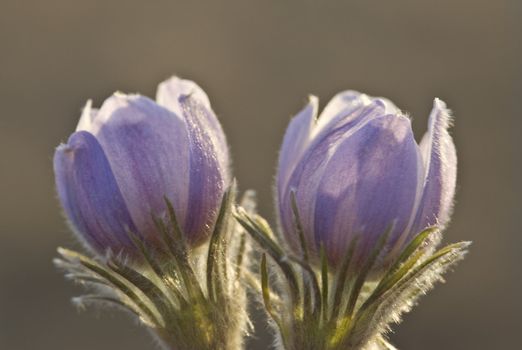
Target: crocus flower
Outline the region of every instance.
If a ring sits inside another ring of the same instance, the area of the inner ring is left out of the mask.
[[[102,254],[109,249],[114,252],[124,252],[131,256],[136,252],[128,233],[136,234],[158,251],[162,250],[161,236],[155,227],[153,216],[165,217],[166,207],[165,198],[171,202],[182,230],[189,244],[196,246],[204,242],[213,228],[223,194],[230,181],[228,149],[224,134],[204,91],[193,82],[173,77],[159,85],[156,102],[146,97],[116,93],[105,101],[100,109],[92,109],[89,101],[85,107],[76,130],[70,137],[67,143],[59,146],[54,154],[54,169],[58,194],[65,213],[78,236],[95,252]]]
[[[441,100],[436,99],[429,120],[428,130],[420,143],[416,143],[411,127],[411,121],[389,99],[375,98],[353,91],[345,91],[335,96],[317,119],[318,100],[311,96],[309,103],[291,122],[286,132],[280,154],[276,187],[280,224],[290,246],[297,252],[301,251],[291,202],[294,195],[304,237],[313,257],[317,258],[319,247],[323,245],[329,261],[334,267],[339,265],[354,237],[358,237],[356,252],[361,262],[366,259],[381,236],[388,232],[387,244],[385,248],[389,255],[398,254],[415,234],[432,225],[444,226],[449,221],[456,184],[456,153],[452,139],[447,130],[451,122],[449,111]]]

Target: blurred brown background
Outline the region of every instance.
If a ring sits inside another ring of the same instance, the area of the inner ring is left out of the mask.
[[[453,130],[459,154],[459,185],[454,221],[446,233],[446,241],[473,240],[472,253],[450,276],[446,285],[438,285],[390,336],[399,349],[514,349],[520,347],[521,305],[521,157],[522,117],[517,103],[522,96],[522,6],[520,1],[494,0],[385,1],[370,0],[232,1],[89,1],[53,0],[41,1],[1,0],[0,13],[0,349],[152,349],[150,337],[129,318],[117,312],[88,311],[79,313],[68,301],[82,290],[68,283],[51,264],[57,246],[79,247],[63,222],[55,195],[51,162],[54,147],[74,130],[85,100],[92,97],[97,106],[115,90],[154,95],[157,83],[174,73],[195,80],[206,89],[228,135],[240,188],[258,189],[261,213],[273,219],[271,188],[279,144],[290,117],[302,107],[309,92],[320,96],[323,105],[335,92],[349,88],[389,97],[413,116],[415,132],[420,137],[424,131],[434,95],[443,98],[453,110],[457,121]],[[262,322],[248,349],[266,349],[269,337]]]

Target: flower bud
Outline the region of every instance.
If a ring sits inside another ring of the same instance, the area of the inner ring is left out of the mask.
[[[313,257],[317,262],[319,248],[323,245],[331,266],[337,267],[345,256],[351,241],[357,236],[356,254],[358,263],[366,261],[382,235],[388,234],[384,251],[389,253],[386,259],[380,259],[373,270],[381,269],[386,260],[393,258],[408,244],[413,236],[425,228],[434,225],[443,226],[449,221],[455,189],[456,177],[456,153],[452,139],[447,130],[452,119],[443,101],[436,99],[429,120],[428,130],[419,145],[415,141],[409,118],[388,100],[381,98],[375,98],[353,91],[345,91],[335,96],[317,119],[318,100],[311,96],[309,103],[291,122],[286,132],[280,154],[277,179],[277,198],[280,223],[290,247],[300,254],[301,249],[292,202],[295,194],[295,202],[305,242]]]
[[[223,193],[230,182],[229,155],[225,136],[204,91],[193,82],[173,77],[159,85],[156,102],[146,97],[116,93],[105,101],[100,109],[93,109],[89,100],[83,111],[76,132],[71,135],[67,143],[59,146],[54,154],[54,169],[58,195],[66,215],[79,237],[92,249],[102,255],[108,248],[114,252],[122,251],[132,256],[138,254],[128,235],[129,231],[138,236],[159,252],[163,250],[161,237],[154,224],[153,216],[165,217],[167,199],[172,203],[180,226],[188,243],[193,246],[203,243],[213,229]]]

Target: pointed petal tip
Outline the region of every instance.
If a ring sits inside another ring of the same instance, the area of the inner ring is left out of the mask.
[[[91,128],[98,111],[97,109],[93,108],[92,107],[92,99],[88,99],[83,107],[81,111],[81,115],[76,128],[76,131],[83,130],[88,130]]]
[[[307,97],[307,104],[318,105],[319,101],[319,98],[316,96],[312,94],[309,94]]]
[[[433,110],[436,110],[441,112],[445,114],[449,117],[452,118],[452,114],[450,109],[448,108],[446,103],[442,100],[441,99],[436,97],[433,102]]]
[[[435,108],[436,107],[440,109],[446,109],[447,107],[445,102],[444,101],[437,97],[436,98],[435,96],[433,104]]]
[[[294,119],[300,116],[301,116],[302,113],[307,112],[311,108],[312,120],[316,120],[318,115],[319,103],[319,98],[313,94],[309,94],[307,98],[307,100],[306,105],[302,108],[300,112],[293,116],[292,119]]]
[[[86,112],[86,111],[90,111],[90,110],[92,107],[92,101],[93,103],[92,99],[88,99],[85,104],[83,108],[82,109],[82,114]]]
[[[453,126],[453,122],[454,118],[451,110],[447,107],[446,103],[439,98],[434,98],[432,111],[430,115],[430,122],[433,118],[433,123],[440,123],[441,127],[446,130]]]

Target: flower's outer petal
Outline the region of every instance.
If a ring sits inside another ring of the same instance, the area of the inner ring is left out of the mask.
[[[381,235],[391,227],[389,242],[390,246],[408,226],[415,199],[419,168],[418,159],[418,147],[415,141],[409,119],[399,115],[384,115],[370,120],[349,137],[342,140],[329,160],[321,178],[314,205],[315,214],[314,229],[316,247],[323,243],[334,266],[341,261],[349,243],[356,235],[362,235],[359,244],[360,259],[366,259]],[[306,182],[299,187],[306,186]]]
[[[184,117],[182,105],[179,100],[185,96],[190,96],[192,101],[196,101],[201,107],[203,112],[199,115],[201,127],[201,132],[205,133],[210,139],[221,166],[223,169],[227,169],[226,173],[229,173],[230,162],[228,146],[225,135],[219,122],[211,107],[209,99],[205,92],[193,81],[181,79],[177,77],[173,77],[159,84],[156,96],[156,99],[159,104],[174,112],[177,116]]]
[[[285,133],[279,157],[277,181],[278,188],[285,188],[288,180],[292,172],[304,153],[308,144],[311,140],[313,128],[317,117],[318,99],[314,96],[310,96],[308,104],[292,119]]]
[[[86,131],[90,131],[90,129],[98,112],[98,110],[94,108],[92,108],[92,100],[88,100],[82,110],[82,113],[79,122],[77,126],[76,131],[80,131],[82,130]]]
[[[121,250],[133,252],[132,245],[126,230],[136,231],[132,220],[106,157],[99,143],[93,135],[85,131],[80,131],[71,135],[67,144],[63,144],[58,147],[54,156],[54,170],[58,195],[65,212],[77,234],[91,248],[102,255],[110,248],[115,254]]]
[[[149,99],[138,95],[125,95],[118,92],[104,102],[91,128],[104,150],[133,220],[139,231],[146,236],[149,242],[159,242],[159,237],[152,218],[152,214],[159,216],[164,215],[166,207],[164,197],[166,196],[172,203],[182,227],[187,219],[189,176],[189,140],[185,120]]]
[[[188,214],[185,224],[186,233],[195,242],[202,240],[213,229],[223,194],[231,182],[228,164],[228,150],[219,147],[220,143],[216,139],[209,121],[213,119],[217,120],[210,109],[198,99],[189,94],[179,98],[181,108],[187,126],[190,149],[190,160],[189,169],[190,173],[188,190],[189,190]]]
[[[353,111],[354,115],[347,115],[344,123],[339,123],[335,128],[331,128],[328,133],[325,132],[313,139],[289,179],[286,186],[278,187],[279,195],[279,207],[280,219],[283,230],[287,235],[287,239],[294,248],[299,249],[298,239],[294,227],[291,206],[290,191],[295,190],[298,201],[300,215],[306,236],[310,242],[315,242],[314,232],[313,234],[316,192],[321,183],[323,174],[329,159],[333,154],[337,146],[342,142],[353,135],[359,128],[370,120],[383,115],[384,105],[380,100],[376,100],[368,105]]]
[[[452,121],[450,113],[446,107],[445,103],[438,99],[435,99],[434,104],[429,120],[428,131],[423,138],[420,144],[421,151],[424,162],[425,171],[425,175],[422,195],[414,226],[411,234],[417,233],[426,227],[437,224],[443,228],[449,221],[452,209],[456,183],[457,171],[457,159],[455,146],[451,137],[448,131]]]

